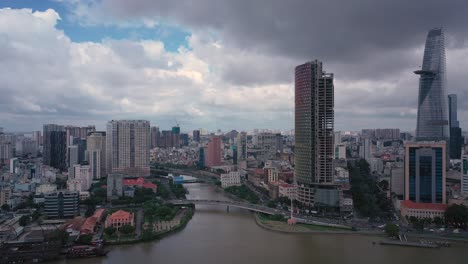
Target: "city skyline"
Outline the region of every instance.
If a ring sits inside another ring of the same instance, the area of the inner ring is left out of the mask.
[[[106,121],[113,119],[144,119],[162,128],[173,127],[177,118],[182,128],[190,130],[202,127],[213,131],[219,128],[223,130],[263,128],[286,130],[292,129],[294,124],[293,66],[315,58],[327,62],[327,69],[335,74],[336,99],[335,110],[336,130],[356,130],[369,127],[398,127],[405,131],[414,131],[417,111],[418,78],[411,72],[421,64],[426,31],[440,24],[447,32],[447,91],[458,95],[460,120],[463,127],[468,114],[464,91],[464,72],[468,50],[464,25],[467,19],[459,6],[430,1],[423,12],[417,3],[362,3],[357,6],[329,1],[322,3],[311,3],[302,8],[292,2],[270,1],[268,11],[260,19],[237,10],[260,10],[265,3],[223,3],[215,6],[208,0],[200,2],[197,8],[185,8],[188,3],[162,5],[158,2],[140,0],[131,9],[125,1],[110,2],[106,1],[2,1],[0,15],[3,26],[0,30],[6,37],[2,53],[7,66],[0,77],[1,91],[4,96],[0,99],[0,122],[6,131],[37,131],[45,123],[69,124],[80,126],[95,124],[99,130],[104,130]],[[314,10],[334,10],[340,19],[328,24],[326,31],[320,26],[321,14]],[[406,26],[386,23],[389,13],[397,13]],[[189,16],[182,15],[183,10],[190,10]],[[305,15],[305,9],[315,15]],[[346,43],[338,40],[346,38]]]

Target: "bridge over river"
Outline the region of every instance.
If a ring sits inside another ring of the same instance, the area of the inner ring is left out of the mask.
[[[253,204],[242,202],[231,201],[215,200],[171,200],[167,202],[177,205],[191,204],[200,205],[209,205],[226,206],[227,208],[232,207],[246,209],[251,211],[263,213],[271,215],[278,214],[285,215],[285,216],[289,214],[289,212],[282,210],[268,207],[260,205]]]

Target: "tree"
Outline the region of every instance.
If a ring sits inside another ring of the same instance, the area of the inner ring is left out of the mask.
[[[130,225],[124,225],[120,228],[120,232],[123,234],[127,235],[133,233],[135,231],[135,227]]]
[[[388,236],[393,238],[398,237],[399,233],[399,227],[395,224],[390,223],[385,225],[385,232]]]
[[[449,206],[445,212],[444,216],[445,216],[446,223],[456,228],[461,228],[466,229],[466,228],[468,224],[468,209],[466,206],[462,205],[452,204],[454,205]]]
[[[104,229],[104,233],[110,237],[114,235],[116,231],[116,228],[115,228],[111,226],[112,227],[108,227]]]
[[[24,215],[20,217],[19,222],[20,226],[24,226],[23,227],[29,224],[30,222],[30,216],[28,215]]]
[[[149,241],[153,239],[154,235],[152,231],[150,230],[144,230],[142,234],[142,240],[145,241]]]
[[[433,220],[433,223],[438,227],[439,227],[443,225],[444,225],[444,221],[443,218],[437,216],[437,218],[436,216]]]
[[[9,211],[10,210],[10,206],[7,204],[3,204],[1,207],[1,209],[5,211]]]
[[[32,213],[31,217],[32,215],[32,220],[34,221],[38,220],[41,216],[41,213],[37,210],[36,210]]]

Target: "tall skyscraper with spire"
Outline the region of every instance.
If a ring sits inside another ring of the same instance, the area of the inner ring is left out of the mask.
[[[429,31],[426,40],[422,68],[414,73],[420,75],[419,86],[418,111],[417,119],[416,136],[416,141],[449,141],[449,124],[446,82],[446,70],[445,39],[442,28],[436,28]]]

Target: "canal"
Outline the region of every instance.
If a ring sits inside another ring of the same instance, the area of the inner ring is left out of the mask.
[[[225,207],[207,206],[198,206],[194,217],[183,230],[158,241],[145,243],[113,247],[107,257],[99,258],[64,260],[56,263],[94,264],[163,263],[179,264],[196,263],[210,264],[231,263],[253,264],[258,263],[278,264],[291,263],[322,263],[341,264],[353,263],[367,264],[414,263],[434,264],[438,263],[463,264],[468,263],[468,244],[456,244],[449,248],[433,249],[426,249],[373,245],[372,242],[382,239],[378,237],[359,235],[307,234],[287,234],[268,231],[256,225],[253,214],[245,210],[232,208],[227,212]],[[188,199],[228,199],[212,185],[198,183],[185,185],[189,192]]]

